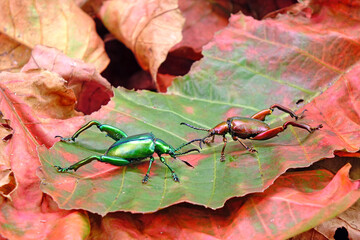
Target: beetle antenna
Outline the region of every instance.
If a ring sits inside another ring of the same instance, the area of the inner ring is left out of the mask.
[[[206,131],[210,131],[210,129],[200,128],[196,127],[186,123],[183,122],[179,124],[181,125],[185,125],[191,128],[198,130]]]
[[[179,159],[180,160],[188,166],[193,168],[195,167],[188,162],[179,158],[176,158],[174,155],[174,159]]]
[[[183,148],[184,147],[196,141],[200,141],[202,139],[196,139],[192,140],[188,142],[183,144],[179,147],[174,150],[176,152]]]
[[[195,151],[199,153],[201,152],[197,149],[191,149],[185,152],[180,153],[176,153],[174,154],[175,156],[187,154],[187,153]]]

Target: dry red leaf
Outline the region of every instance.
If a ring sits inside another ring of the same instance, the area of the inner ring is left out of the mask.
[[[333,153],[337,156],[342,157],[355,157],[360,158],[360,154],[359,150],[358,152],[351,153],[353,152],[342,151],[338,150],[340,151],[336,151]]]
[[[305,228],[311,228],[345,210],[360,198],[360,181],[351,181],[348,177],[349,165],[345,165],[334,177],[330,172],[322,170],[288,173],[278,178],[272,186],[263,193],[252,194],[245,198],[235,198],[226,203],[225,207],[215,211],[200,207],[183,204],[170,207],[151,214],[140,214],[118,213],[110,214],[101,220],[101,227],[94,231],[90,239],[121,238],[137,239],[141,238],[154,239],[174,239],[178,238],[185,239],[286,239],[299,233]]]

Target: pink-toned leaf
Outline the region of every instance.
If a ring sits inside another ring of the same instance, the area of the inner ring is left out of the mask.
[[[16,187],[16,183],[13,174],[11,170],[10,162],[4,151],[0,151],[0,193],[2,196],[11,200],[10,194],[14,191]],[[10,122],[5,119],[3,119],[3,115],[0,111],[0,149],[4,149],[7,144],[12,137],[14,132],[9,123]]]
[[[93,20],[80,9],[76,5],[72,0],[40,1],[18,0],[12,0],[10,1],[0,1],[0,63],[5,63],[0,69],[1,70],[21,67],[29,59],[31,50],[35,45],[40,44],[59,49],[69,57],[81,59],[85,62],[95,64],[97,71],[102,71],[107,65],[109,60],[104,50],[104,44],[96,32]]]
[[[25,208],[15,208],[8,203],[2,203],[1,207],[0,224],[0,234],[7,239],[21,240],[26,239],[32,240],[47,239],[85,239],[89,234],[90,224],[87,215],[80,212],[59,210],[53,202],[54,207],[50,208],[46,205],[53,200],[45,198],[43,203],[36,208],[27,209]]]
[[[180,41],[182,37],[181,33],[184,21],[178,6],[177,0],[155,1],[145,0],[147,1],[132,1],[134,0],[118,1],[115,0],[111,1],[105,1],[100,12],[100,16],[107,29],[128,47],[133,52],[142,68],[150,72],[153,79],[156,83],[156,76],[160,65],[166,58],[169,51],[174,45]]]
[[[208,43],[212,39],[215,32],[227,26],[230,15],[232,9],[232,5],[231,1],[217,1],[195,0],[179,0],[179,8],[182,14],[186,20],[182,31],[183,39],[177,44],[172,48],[172,50],[184,47],[188,47],[193,49],[195,53],[201,53],[202,47]]]
[[[46,239],[51,240],[56,240],[61,239],[65,240],[82,239],[87,239],[88,236],[90,232],[90,224],[89,219],[86,214],[79,212],[74,212],[70,213],[66,216],[57,220],[53,227],[52,231],[46,236]]]
[[[76,110],[80,111],[86,114],[96,111],[103,105],[107,103],[113,95],[110,83],[100,75],[93,65],[84,63],[83,61],[70,58],[56,49],[38,45],[33,49],[29,62],[22,68],[22,72],[37,69],[45,69],[58,74],[67,81],[67,87],[73,90],[76,96]]]
[[[141,214],[115,213],[104,217],[101,222],[101,230],[94,231],[90,239],[102,239],[111,237],[137,239],[141,238],[154,239],[171,239],[175,238],[188,239],[286,239],[313,227],[333,217],[347,209],[360,198],[359,181],[351,181],[348,177],[349,165],[345,165],[334,177],[329,171],[321,170],[288,173],[278,178],[273,185],[263,193],[252,194],[245,198],[235,198],[226,203],[225,207],[216,211],[186,204],[173,206],[152,214]]]
[[[40,189],[40,180],[36,174],[40,165],[37,150],[40,145],[52,146],[55,142],[54,135],[57,131],[56,129],[64,127],[62,119],[82,115],[74,110],[76,101],[75,94],[64,86],[65,82],[59,75],[48,71],[35,70],[27,73],[12,73],[4,72],[0,73],[0,109],[7,129],[11,129],[13,135],[9,140],[0,144],[1,162],[1,175],[6,177],[2,183],[1,189],[8,199],[1,197],[0,234],[9,239],[45,239],[60,219],[67,216],[70,212],[59,209],[52,199],[43,194]],[[70,121],[66,121],[68,125],[75,124]],[[80,228],[78,234],[84,234]]]

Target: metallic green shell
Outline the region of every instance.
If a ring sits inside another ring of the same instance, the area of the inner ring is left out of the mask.
[[[130,160],[133,159],[141,159],[149,157],[153,155],[155,151],[155,143],[156,139],[152,133],[144,133],[146,134],[141,134],[123,138],[114,143],[107,151],[104,155],[119,157]]]

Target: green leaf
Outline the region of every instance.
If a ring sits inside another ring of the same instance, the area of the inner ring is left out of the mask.
[[[319,159],[333,156],[333,150],[357,151],[360,144],[359,112],[360,106],[354,101],[339,101],[339,99],[359,99],[360,91],[356,90],[359,85],[358,73],[360,68],[354,59],[360,56],[345,55],[343,61],[334,61],[320,49],[313,51],[314,43],[329,45],[335,39],[330,35],[318,41],[323,32],[308,32],[305,23],[301,32],[273,20],[259,21],[240,15],[232,17],[230,26],[216,36],[203,52],[204,57],[191,71],[189,75],[177,80],[165,95],[146,91],[138,92],[117,89],[111,102],[98,112],[86,117],[78,117],[77,126],[64,124],[64,132],[68,132],[70,128],[75,132],[81,125],[92,119],[121,128],[129,135],[151,132],[157,137],[176,147],[195,138],[204,137],[206,133],[179,125],[182,121],[203,128],[211,128],[232,116],[249,116],[276,103],[295,109],[299,115],[306,107],[305,117],[299,121],[313,126],[324,125],[322,129],[311,134],[302,129],[290,127],[277,137],[264,141],[244,140],[246,144],[255,148],[259,153],[250,153],[239,144],[228,139],[225,162],[219,162],[222,145],[222,137],[217,137],[215,143],[204,147],[201,154],[190,154],[180,157],[195,166],[193,170],[179,161],[167,160],[180,178],[180,183],[174,182],[168,169],[158,160],[154,163],[148,185],[140,184],[149,164],[144,163],[135,166],[117,167],[98,162],[91,163],[81,168],[75,173],[58,173],[53,165],[67,166],[91,155],[104,153],[113,142],[94,127],[79,137],[76,143],[58,143],[50,151],[44,148],[40,149],[40,157],[43,167],[40,177],[43,181],[42,190],[52,196],[62,209],[80,208],[103,215],[113,211],[150,212],[184,201],[215,208],[221,207],[227,199],[255,192],[261,192],[272,184],[276,178],[288,169],[308,166]],[[291,119],[288,115],[276,110],[266,121],[273,127],[280,126]],[[358,46],[351,44],[351,40],[338,34],[343,47],[357,50]],[[304,105],[295,105],[299,99],[304,99]]]

